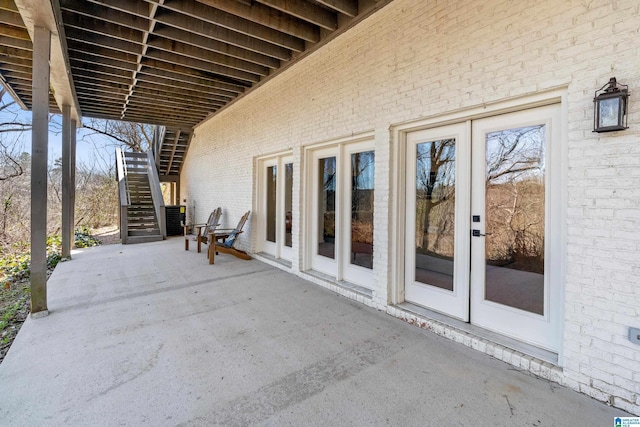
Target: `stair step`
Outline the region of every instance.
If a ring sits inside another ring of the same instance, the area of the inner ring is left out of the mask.
[[[156,223],[158,222],[156,218],[154,213],[150,213],[133,215],[132,216],[128,215],[127,218],[130,222],[138,224],[141,223]]]
[[[156,229],[133,230],[128,230],[128,236],[143,236],[160,235],[159,228],[154,228]]]
[[[128,223],[128,230],[138,230],[155,229],[159,229],[159,225],[155,219],[150,219],[152,220],[140,220]]]
[[[145,243],[157,241],[162,241],[163,239],[162,235],[157,234],[159,235],[143,236],[128,236],[127,239],[126,243],[128,244]]]
[[[155,217],[155,210],[151,209],[147,209],[143,210],[138,209],[136,210],[128,210],[127,212],[127,216],[134,216],[138,217],[143,216],[151,216]]]

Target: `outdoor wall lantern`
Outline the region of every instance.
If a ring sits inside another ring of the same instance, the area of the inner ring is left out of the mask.
[[[607,84],[595,92],[594,102],[595,106],[594,113],[594,131],[599,133],[606,132],[623,130],[628,129],[627,122],[627,100],[629,96],[628,89],[628,85],[618,84],[615,77],[612,77]]]

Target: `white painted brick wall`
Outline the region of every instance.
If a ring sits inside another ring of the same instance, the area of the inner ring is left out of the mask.
[[[469,340],[469,345],[544,376],[635,413],[640,413],[640,348],[627,340],[627,326],[640,327],[640,66],[640,4],[637,0],[599,1],[524,1],[448,0],[434,1],[396,0],[380,12],[197,128],[182,174],[182,195],[196,203],[196,220],[204,220],[215,206],[222,206],[224,226],[233,226],[246,209],[255,209],[255,157],[292,148],[295,157],[294,218],[299,221],[304,190],[300,183],[303,146],[374,129],[376,148],[375,256],[377,285],[371,305],[402,317],[402,312],[387,306],[392,265],[387,249],[395,237],[390,232],[391,174],[394,170],[389,129],[392,125],[563,86],[567,88],[568,187],[565,310],[562,371],[487,343]],[[613,76],[631,87],[630,130],[611,134],[592,134],[592,93]],[[256,244],[253,219],[239,244],[250,251]],[[296,222],[293,247],[299,249],[304,232]],[[464,343],[464,336],[435,328],[437,332]],[[292,266],[296,273],[302,261],[299,253]]]

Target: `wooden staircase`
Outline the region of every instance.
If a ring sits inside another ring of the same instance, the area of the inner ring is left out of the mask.
[[[149,174],[149,159],[147,153],[122,152],[124,174],[123,178],[127,201],[126,206],[126,236],[121,229],[123,243],[130,244],[163,240],[163,235],[161,231],[153,200]],[[120,215],[125,215],[124,209]]]

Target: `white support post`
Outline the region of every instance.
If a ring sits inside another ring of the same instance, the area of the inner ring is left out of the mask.
[[[71,243],[73,240],[72,217],[71,212],[73,208],[72,204],[72,193],[74,189],[71,184],[71,171],[73,166],[71,163],[71,121],[70,106],[63,104],[62,109],[63,122],[62,120],[62,232],[61,241],[62,251],[61,255],[63,259],[70,259],[71,253]]]
[[[47,231],[47,195],[48,141],[49,88],[50,70],[49,61],[50,57],[51,35],[48,29],[35,26],[33,39],[32,114],[31,202],[31,312],[32,316],[39,317],[48,314],[46,285],[47,275],[46,237]]]

